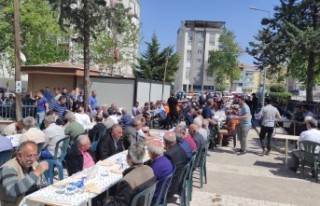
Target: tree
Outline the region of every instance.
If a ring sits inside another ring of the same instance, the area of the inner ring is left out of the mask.
[[[230,81],[230,92],[232,88],[232,82],[235,80],[240,78],[240,72],[237,59],[240,54],[240,49],[239,45],[235,41],[235,36],[232,32],[225,29],[222,33],[219,39],[219,46],[217,50],[210,52],[208,69],[207,70],[208,76],[214,76],[216,85],[219,85],[220,88],[226,88],[226,81]]]
[[[79,0],[81,1],[73,0],[49,0],[50,4],[52,5],[53,9],[59,12],[59,22],[60,26],[66,30],[68,30],[71,28],[76,32],[75,36],[77,41],[83,43],[83,51],[84,73],[84,102],[86,110],[88,110],[88,104],[87,100],[89,96],[90,74],[90,41],[91,37],[96,38],[96,34],[99,33],[100,26],[103,20],[107,20],[106,15],[106,0]]]
[[[319,80],[320,72],[320,18],[319,14],[320,8],[320,2],[312,0],[298,1],[300,0],[280,0],[281,5],[274,8],[275,12],[274,17],[270,19],[263,19],[261,23],[265,27],[259,31],[259,35],[256,39],[258,43],[252,42],[249,44],[251,48],[247,49],[250,54],[257,60],[256,64],[260,66],[270,66],[270,72],[275,72],[284,66],[288,68],[288,75],[296,78],[305,83],[307,96],[306,97],[307,102],[313,101],[312,90]]]
[[[146,42],[147,48],[145,52],[141,54],[141,56],[138,60],[138,64],[134,71],[136,77],[148,79],[153,80],[161,81],[166,80],[164,81],[170,82],[174,81],[174,76],[178,68],[179,56],[173,51],[173,47],[169,46],[160,51],[160,46],[156,35],[154,33],[150,42]],[[165,72],[166,76],[164,77]]]
[[[52,11],[48,2],[41,0],[25,0],[20,2],[21,26],[21,38],[22,50],[25,55],[27,60],[26,65],[45,63],[64,60],[68,59],[68,52],[61,46],[57,42],[63,35],[60,30],[57,19],[57,13]],[[13,5],[12,1],[0,0],[0,8],[1,6],[0,15],[0,53],[7,54],[2,56],[8,57],[7,62],[7,66],[11,73],[14,67],[14,34],[12,25],[13,23]]]
[[[136,57],[136,49],[138,44],[139,32],[139,28],[133,23],[132,19],[135,15],[130,14],[130,8],[125,8],[122,3],[116,3],[115,5],[111,5],[111,7],[107,10],[109,18],[105,25],[103,25],[104,30],[99,34],[98,33],[97,38],[92,40],[91,53],[91,57],[94,62],[98,64],[101,71],[109,72],[112,76],[116,68],[121,72],[121,68],[126,65],[131,64],[135,61]]]

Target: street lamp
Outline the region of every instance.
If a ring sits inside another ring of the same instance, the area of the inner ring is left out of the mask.
[[[263,78],[263,82],[262,97],[262,107],[264,107],[265,103],[265,90],[266,74],[266,68],[263,68],[263,72],[264,70],[263,75],[264,75]],[[268,19],[270,19],[270,11],[263,9],[258,8],[254,6],[250,6],[249,9],[257,11],[265,12],[268,13]]]

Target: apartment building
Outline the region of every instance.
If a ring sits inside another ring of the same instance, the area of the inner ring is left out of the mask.
[[[259,91],[262,87],[262,85],[263,71],[260,71],[256,66],[252,66],[241,64],[240,63],[239,68],[241,72],[241,76],[240,79],[233,81],[232,90],[233,91],[239,92],[247,94],[251,94]]]
[[[221,33],[225,27],[225,22],[215,21],[200,21],[189,20],[185,21],[182,21],[177,33],[177,52],[180,57],[179,70],[177,71],[174,86],[175,91],[178,90],[183,90],[187,92],[194,91],[199,91],[204,90],[211,91],[215,90],[215,86],[214,77],[207,75],[208,61],[210,51],[218,49],[218,44],[219,38]]]

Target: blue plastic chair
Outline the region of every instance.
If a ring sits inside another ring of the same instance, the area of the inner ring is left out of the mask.
[[[157,186],[160,185],[162,185],[161,186],[157,199],[156,198],[155,203],[151,204],[154,206],[166,206],[167,204],[167,195],[171,182],[173,175],[175,171],[175,167],[174,166],[172,173],[170,174],[158,181]]]
[[[62,162],[64,159],[66,155],[67,151],[69,145],[70,137],[65,137],[57,142],[56,145],[54,154],[53,159],[46,159],[47,163],[48,161],[49,168],[45,174],[46,179],[47,179],[49,184],[53,184],[54,173],[54,167],[56,167],[58,168],[58,172],[59,180],[61,180],[64,178],[63,175],[63,167]],[[58,155],[59,147],[60,149],[61,147],[61,153],[59,157]]]
[[[134,196],[131,202],[130,206],[139,206],[151,206],[154,193],[156,188],[157,182],[151,186],[145,189],[139,193]],[[141,203],[142,199],[143,201],[143,205]]]
[[[0,154],[0,166],[1,166],[5,163],[12,158],[13,150],[4,150],[6,151],[1,151]]]

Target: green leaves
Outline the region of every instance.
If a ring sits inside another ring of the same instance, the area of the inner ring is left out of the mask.
[[[157,38],[155,34],[152,37],[151,42],[146,42],[147,46],[146,52],[141,54],[141,57],[137,59],[138,61],[138,66],[134,69],[134,73],[136,77],[154,80],[163,81],[164,75],[166,69],[166,74],[165,81],[170,82],[174,81],[174,75],[178,69],[179,57],[174,51],[172,46],[167,47],[160,51],[160,46]]]
[[[221,87],[226,88],[228,82],[232,82],[232,81],[240,78],[240,71],[238,67],[238,63],[237,59],[240,54],[240,49],[239,45],[235,42],[235,38],[234,34],[230,31],[224,30],[221,35],[219,39],[219,46],[218,50],[210,52],[209,61],[210,62],[207,71],[209,76],[215,76],[215,83]]]

